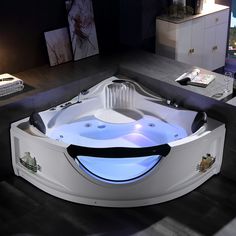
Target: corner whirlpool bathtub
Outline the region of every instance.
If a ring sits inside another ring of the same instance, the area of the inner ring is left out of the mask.
[[[137,82],[127,79],[120,79],[114,76],[101,82],[88,90],[84,90],[77,96],[69,101],[47,110],[36,113],[11,125],[11,137],[12,161],[15,174],[23,178],[44,191],[57,197],[74,202],[92,205],[115,207],[133,207],[154,204],[174,199],[191,191],[219,172],[221,167],[225,133],[225,125],[206,116],[205,112],[199,112],[185,109],[177,106],[142,87]]]

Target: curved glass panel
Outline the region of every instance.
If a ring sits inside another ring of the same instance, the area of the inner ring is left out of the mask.
[[[89,157],[81,156],[76,159],[77,164],[88,174],[103,180],[111,182],[117,182],[117,183],[130,181],[141,177],[151,170],[157,165],[161,158],[160,156],[137,157],[135,158],[105,158]]]

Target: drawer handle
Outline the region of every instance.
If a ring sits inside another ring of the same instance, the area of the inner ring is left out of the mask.
[[[219,20],[219,18],[215,18],[215,22],[218,22]]]
[[[218,47],[217,46],[213,46],[212,49],[214,51],[218,49]]]
[[[189,54],[195,53],[194,52],[194,48],[190,48],[192,49],[189,49]]]

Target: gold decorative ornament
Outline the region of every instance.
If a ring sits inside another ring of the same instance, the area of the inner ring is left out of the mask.
[[[210,168],[211,168],[215,161],[215,157],[211,156],[211,154],[207,153],[206,156],[203,156],[201,161],[200,164],[197,165],[197,170],[199,170],[199,172],[205,172]]]

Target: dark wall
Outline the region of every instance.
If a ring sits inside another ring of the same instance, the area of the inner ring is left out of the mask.
[[[25,0],[21,1],[13,0],[10,1],[6,0],[2,0],[0,8],[0,73],[7,72],[13,73],[33,67],[37,65],[45,64],[47,61],[47,54],[45,45],[43,32],[46,31],[62,27],[66,24],[65,9],[63,0],[49,0],[51,1],[43,0],[37,1]]]
[[[120,15],[119,2],[121,0],[93,0],[94,12],[95,21],[98,40],[99,48],[100,53],[107,53],[119,50],[120,49],[119,44],[119,19]]]
[[[41,0],[37,1],[27,0],[22,1],[14,0],[2,0],[0,7],[0,73],[8,72],[13,73],[21,71],[48,63],[48,57],[44,37],[44,32],[67,26],[67,20],[64,2],[66,0]],[[98,37],[100,51],[101,53],[114,49],[119,39],[119,0],[94,0],[94,14]]]
[[[157,15],[163,14],[166,10],[168,4],[168,0],[120,0],[120,43],[124,46],[135,48],[141,48],[146,49],[153,52],[155,51],[155,20]]]
[[[67,20],[64,2],[66,0],[37,0],[39,1],[25,0],[21,1],[15,0],[2,0],[0,7],[0,73],[8,72],[11,73],[22,71],[48,63],[48,57],[44,37],[44,32],[67,26]],[[93,0],[94,14],[98,38],[99,48],[101,54],[120,50],[127,46],[130,47],[134,45],[140,47],[144,45],[148,48],[152,48],[154,44],[155,30],[155,16],[160,13],[163,5],[166,0],[157,1],[153,0]]]

